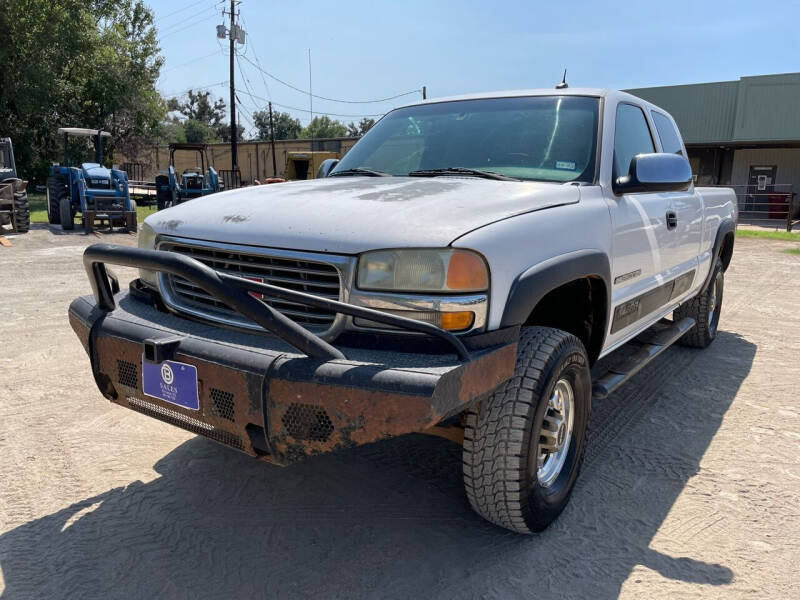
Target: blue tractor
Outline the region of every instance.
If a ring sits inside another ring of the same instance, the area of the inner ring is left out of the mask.
[[[83,229],[88,233],[94,230],[95,226],[105,222],[111,229],[115,226],[124,227],[129,231],[135,232],[137,228],[136,203],[130,198],[127,174],[123,171],[115,168],[109,169],[103,166],[103,138],[110,137],[109,133],[101,130],[74,128],[61,128],[57,130],[64,138],[64,157],[63,164],[53,164],[47,182],[47,199],[48,219],[50,224],[61,224],[63,230],[74,230],[75,214],[81,213]],[[69,136],[88,137],[94,139],[95,153],[95,162],[85,162],[76,167],[71,165],[69,153]]]
[[[222,186],[217,172],[210,164],[208,160],[207,145],[200,143],[175,143],[169,145],[170,159],[167,174],[156,176],[157,202],[159,210],[195,198],[222,191]],[[184,169],[181,174],[177,175],[175,167],[175,157],[176,151],[195,153],[197,159],[192,166]]]

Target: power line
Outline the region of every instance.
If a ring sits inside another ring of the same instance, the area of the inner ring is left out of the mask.
[[[165,73],[182,67],[199,61],[214,56],[221,54],[218,50],[207,55],[199,57],[171,67],[162,71]]]
[[[186,30],[202,23],[204,23],[217,18],[216,13],[204,18],[199,20],[193,21],[178,29],[170,30],[166,33],[162,35],[160,35],[159,40],[163,40],[163,39],[172,35]]]
[[[159,21],[166,19],[172,16],[201,4],[206,4],[208,0],[199,0],[201,1],[194,2],[181,8],[175,10],[169,13],[158,18]]]
[[[168,97],[173,97],[180,96],[187,93],[191,91],[201,91],[216,87],[222,86],[228,84],[228,79],[223,81],[203,86],[193,86],[187,89],[180,92],[172,93],[165,93],[161,95]]]
[[[354,118],[369,117],[381,117],[384,113],[362,114],[344,114],[322,111],[322,114],[333,116]],[[309,113],[309,108],[299,108],[292,106],[282,104],[272,101],[272,104],[279,107],[304,113]],[[242,90],[238,90],[244,94],[265,102],[270,102],[265,98]]]
[[[413,90],[409,91],[385,98],[370,100],[351,100],[335,99],[311,93],[311,92],[297,87],[280,79],[274,75],[263,69],[243,55],[244,60],[245,60],[258,70],[272,79],[300,93],[322,100],[339,103],[354,104],[362,104],[381,103],[417,93],[421,93],[421,90]]]

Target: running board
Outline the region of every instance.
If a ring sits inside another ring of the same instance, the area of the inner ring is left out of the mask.
[[[609,370],[593,381],[593,399],[605,399],[618,388],[679,339],[695,325],[695,320],[688,317],[676,322],[663,319],[657,323],[661,326],[656,332],[649,336],[645,332],[644,337],[639,336],[625,345],[638,348],[629,356],[613,366]]]

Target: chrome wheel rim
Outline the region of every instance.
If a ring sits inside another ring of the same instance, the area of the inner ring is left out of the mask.
[[[541,429],[536,455],[537,479],[540,485],[547,488],[556,481],[562,470],[567,458],[572,436],[574,416],[574,391],[569,381],[565,379],[559,379],[556,384],[548,402]]]

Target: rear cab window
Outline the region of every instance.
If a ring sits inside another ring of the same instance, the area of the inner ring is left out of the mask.
[[[683,155],[683,145],[680,136],[672,122],[667,116],[662,113],[655,111],[651,111],[651,115],[660,139],[663,152]]]

